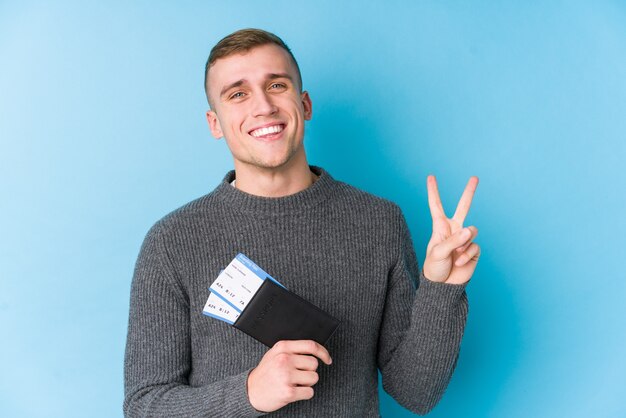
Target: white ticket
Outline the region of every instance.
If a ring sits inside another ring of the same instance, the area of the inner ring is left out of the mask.
[[[240,313],[247,305],[268,275],[246,257],[242,254],[238,254],[224,270],[219,275],[210,287],[209,290],[231,306]]]
[[[210,293],[209,297],[203,309],[203,314],[207,315],[226,322],[232,325],[238,318],[240,314],[266,279],[270,279],[280,286],[285,287],[273,278],[247,257],[243,254],[239,253],[224,270],[222,270],[215,281],[209,286]]]
[[[203,309],[203,314],[207,315],[226,322],[232,325],[239,317],[239,313],[232,307],[215,294],[210,291],[209,297]]]

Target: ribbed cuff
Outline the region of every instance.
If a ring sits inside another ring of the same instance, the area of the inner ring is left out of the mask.
[[[465,293],[465,289],[469,281],[463,284],[451,284],[431,281],[425,277],[422,270],[420,270],[419,284],[416,297],[420,299],[420,304],[431,307],[441,309],[447,309],[459,303]]]
[[[230,411],[230,416],[244,418],[251,418],[265,415],[267,413],[256,410],[250,403],[247,391],[247,384],[248,376],[252,369],[250,369],[237,375],[231,377],[229,382],[226,386],[224,390],[232,395],[232,402],[227,406],[234,409]]]

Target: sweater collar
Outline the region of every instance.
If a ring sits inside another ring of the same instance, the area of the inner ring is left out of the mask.
[[[242,191],[234,187],[230,184],[235,178],[235,170],[229,171],[214,192],[214,196],[233,210],[238,211],[279,214],[285,212],[291,212],[314,206],[329,198],[331,195],[336,182],[329,173],[320,167],[314,166],[309,166],[311,170],[320,178],[307,188],[297,193],[281,197],[265,197],[253,195]]]

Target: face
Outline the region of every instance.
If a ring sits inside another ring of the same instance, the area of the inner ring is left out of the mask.
[[[300,163],[306,164],[303,144],[305,120],[310,120],[312,115],[312,104],[307,92],[299,92],[297,69],[286,51],[276,45],[271,44],[254,48],[244,54],[236,54],[217,60],[209,70],[208,85],[213,109],[207,112],[207,120],[213,136],[217,138],[224,137],[235,160],[235,169],[239,169],[255,167],[268,169],[279,168]]]

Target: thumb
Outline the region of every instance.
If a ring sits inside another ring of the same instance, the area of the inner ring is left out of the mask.
[[[453,234],[445,240],[439,243],[433,247],[431,256],[435,260],[443,260],[448,258],[455,249],[461,247],[467,243],[471,239],[473,234],[471,229],[472,227],[461,229]]]

